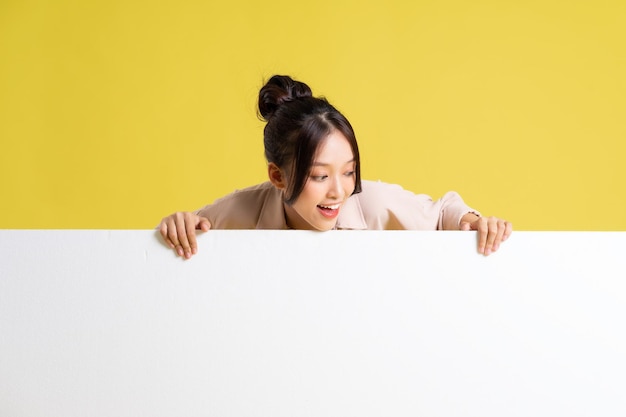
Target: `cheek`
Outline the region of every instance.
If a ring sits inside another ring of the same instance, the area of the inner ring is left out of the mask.
[[[349,177],[346,177],[346,178],[343,183],[344,189],[347,192],[348,196],[352,194],[355,188],[356,178],[353,176]]]
[[[317,201],[320,197],[324,195],[325,190],[322,184],[314,182],[308,182],[305,186],[302,192],[301,197],[308,201]]]
[[[312,207],[317,205],[318,197],[318,193],[316,187],[312,186],[309,184],[304,188],[296,201],[294,205],[296,205],[301,209],[311,209]]]

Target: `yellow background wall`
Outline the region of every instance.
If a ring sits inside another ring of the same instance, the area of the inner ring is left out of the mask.
[[[626,124],[626,1],[538,1],[395,1],[375,2],[323,0],[307,5],[292,1],[164,1],[0,0],[0,228],[152,228],[169,212],[195,209],[235,189],[265,180],[266,175],[262,144],[262,124],[255,116],[255,99],[262,82],[274,73],[289,74],[310,84],[315,95],[325,95],[353,122],[361,146],[364,179],[380,179],[438,197],[451,188],[459,192],[472,207],[512,220],[517,230],[626,230],[625,152]]]

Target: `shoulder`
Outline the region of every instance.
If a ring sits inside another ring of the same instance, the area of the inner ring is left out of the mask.
[[[212,227],[218,229],[245,229],[256,228],[261,214],[268,201],[280,201],[280,193],[270,182],[265,182],[260,184],[233,191],[233,192],[214,201],[212,204],[208,205],[197,211],[199,215],[206,217],[211,221]]]
[[[238,189],[229,194],[214,201],[213,205],[222,204],[226,204],[234,202],[253,202],[257,200],[264,200],[269,195],[276,193],[276,188],[268,181],[241,189]]]

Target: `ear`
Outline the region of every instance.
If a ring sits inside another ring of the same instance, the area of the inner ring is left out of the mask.
[[[268,174],[270,182],[279,190],[284,190],[287,184],[285,176],[282,170],[274,163],[270,162],[268,165]]]

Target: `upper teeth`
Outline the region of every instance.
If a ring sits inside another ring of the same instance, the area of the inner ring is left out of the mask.
[[[336,204],[334,205],[329,206],[325,205],[320,205],[320,207],[334,210],[339,208],[340,205],[338,204]]]

